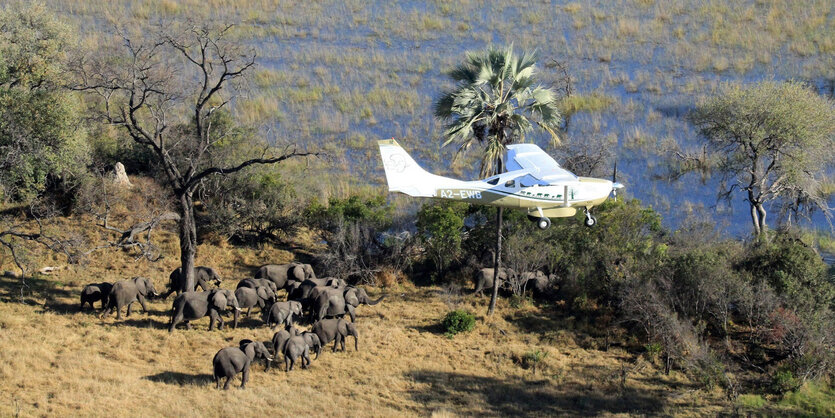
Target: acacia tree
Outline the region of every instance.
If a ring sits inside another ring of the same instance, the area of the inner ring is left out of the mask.
[[[723,177],[721,195],[727,198],[738,190],[746,193],[755,234],[759,236],[766,228],[766,203],[770,201],[791,199],[796,210],[799,203],[807,210],[820,209],[830,219],[830,210],[821,187],[827,170],[835,161],[835,107],[832,100],[820,96],[811,87],[799,82],[775,82],[767,81],[751,86],[725,85],[719,95],[701,102],[690,117],[705,139],[707,147],[716,153],[719,171]]]
[[[529,51],[516,56],[511,47],[503,49],[488,47],[485,51],[467,53],[465,62],[447,73],[456,84],[453,89],[443,93],[434,106],[435,115],[448,123],[444,136],[444,145],[458,143],[459,153],[468,150],[475,142],[483,146],[480,174],[484,177],[504,172],[504,158],[506,146],[513,143],[524,141],[525,135],[533,131],[535,124],[548,133],[554,143],[560,142],[557,133],[561,120],[554,91],[535,84],[537,54]],[[498,293],[497,275],[501,267],[502,222],[503,208],[499,207],[496,216],[497,235],[494,259],[494,286],[487,315],[493,314]]]
[[[216,129],[215,122],[239,91],[232,83],[241,79],[255,64],[255,53],[226,39],[231,25],[217,26],[206,23],[187,22],[181,25],[172,24],[158,27],[148,35],[131,35],[118,29],[115,36],[121,42],[117,50],[104,49],[80,58],[74,67],[78,82],[76,89],[90,92],[98,100],[96,110],[104,121],[123,129],[133,141],[150,149],[165,175],[167,186],[176,199],[179,215],[179,234],[182,270],[185,274],[184,289],[193,289],[197,239],[193,196],[203,180],[215,174],[226,175],[256,164],[275,164],[290,158],[311,155],[292,148],[276,150],[265,142],[258,152],[242,160],[238,157],[223,159],[224,143],[235,136],[235,127]]]

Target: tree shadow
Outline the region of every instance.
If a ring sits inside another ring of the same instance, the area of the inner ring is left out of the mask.
[[[80,303],[80,294],[64,288],[58,282],[43,278],[30,276],[25,278],[15,277],[0,275],[0,302],[11,303],[30,300],[33,298],[58,298],[62,297],[78,299]]]
[[[591,393],[587,387],[578,385],[563,385],[558,387],[549,380],[506,380],[487,377],[430,370],[407,372],[406,376],[417,383],[429,385],[426,389],[413,391],[411,395],[414,400],[424,405],[428,413],[440,409],[453,410],[462,415],[484,414],[484,409],[489,409],[489,415],[516,416],[570,415],[581,416],[630,413],[656,415],[661,413],[665,405],[662,399],[649,393],[635,390],[613,391],[609,393]]]
[[[194,374],[166,371],[154,375],[144,376],[143,379],[155,382],[181,386],[198,386],[213,383],[213,375],[202,373]]]
[[[417,330],[419,332],[426,332],[438,335],[445,335],[445,330],[442,324],[440,322],[427,325],[412,326],[408,326],[405,328]]]
[[[128,326],[138,328],[161,329],[167,329],[169,325],[169,321],[160,321],[152,317],[146,317],[135,318],[131,318],[119,320],[113,320],[116,322],[106,324],[112,326]]]

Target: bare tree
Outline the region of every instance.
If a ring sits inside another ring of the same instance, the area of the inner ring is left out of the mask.
[[[73,69],[78,79],[77,90],[90,92],[98,101],[97,112],[105,122],[122,128],[132,140],[150,149],[164,172],[168,187],[176,199],[179,217],[179,235],[182,267],[186,277],[185,288],[193,288],[197,238],[193,195],[204,179],[215,174],[226,175],[256,164],[273,164],[289,159],[313,154],[287,147],[279,151],[265,143],[258,153],[235,161],[225,161],[218,155],[223,153],[222,141],[233,135],[233,129],[220,123],[218,110],[225,108],[239,94],[232,82],[242,78],[255,64],[255,51],[245,49],[226,38],[232,25],[218,26],[202,23],[175,24],[170,22],[154,29],[150,35],[132,35],[120,29],[115,30],[121,44],[118,50],[92,53],[79,59]]]

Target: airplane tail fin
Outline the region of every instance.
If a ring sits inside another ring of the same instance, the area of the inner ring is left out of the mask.
[[[410,196],[417,197],[434,197],[435,193],[435,188],[432,182],[441,177],[432,174],[421,168],[413,158],[393,139],[378,141],[387,181],[390,192],[401,192]]]

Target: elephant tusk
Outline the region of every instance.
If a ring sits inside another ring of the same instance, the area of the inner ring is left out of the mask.
[[[235,310],[238,311],[242,311],[242,309],[238,307],[235,307]]]

